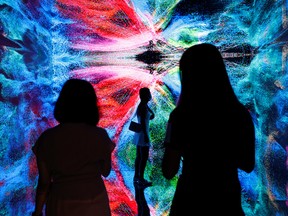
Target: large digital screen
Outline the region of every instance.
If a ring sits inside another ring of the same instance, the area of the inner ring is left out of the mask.
[[[287,0],[120,0],[0,0],[0,216],[29,216],[34,209],[34,200],[38,174],[34,156],[30,148],[43,130],[58,124],[53,117],[54,105],[63,83],[68,79],[74,77],[88,80],[92,83],[98,96],[101,118],[99,125],[106,128],[110,136],[116,143],[116,148],[113,154],[113,170],[105,180],[109,195],[113,216],[137,215],[138,208],[137,197],[145,200],[145,204],[149,209],[151,216],[167,216],[175,189],[177,177],[169,181],[162,176],[160,167],[163,154],[163,142],[167,120],[170,112],[175,107],[180,91],[180,87],[178,62],[183,51],[191,45],[203,42],[213,43],[220,49],[224,58],[232,85],[240,101],[249,109],[254,120],[256,131],[256,166],[254,171],[249,174],[239,170],[239,176],[242,187],[242,205],[247,216],[288,216],[287,199],[288,102],[287,55],[287,27],[288,23]],[[152,145],[145,175],[154,185],[139,192],[133,186],[135,147],[132,143],[133,133],[127,129],[139,100],[138,91],[143,86],[149,87],[153,97],[150,105],[157,116],[151,123],[151,133]],[[218,197],[212,190],[207,196],[207,205]],[[202,84],[205,92],[205,80],[199,80]],[[199,138],[195,145],[201,145],[201,136]]]

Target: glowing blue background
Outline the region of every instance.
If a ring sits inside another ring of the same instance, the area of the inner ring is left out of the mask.
[[[252,111],[256,126],[257,140],[256,146],[257,160],[255,171],[250,174],[239,172],[243,191],[243,207],[248,216],[287,216],[287,138],[288,124],[287,63],[287,9],[288,1],[267,0],[249,1],[206,1],[206,5],[198,1],[149,1],[131,0],[132,8],[146,26],[152,25],[151,31],[157,29],[150,38],[122,38],[118,35],[84,34],[86,29],[82,26],[73,25],[75,20],[61,12],[54,0],[12,0],[0,0],[0,34],[19,45],[15,48],[1,42],[0,47],[0,194],[0,215],[6,216],[29,215],[33,209],[37,172],[31,147],[41,132],[56,123],[52,116],[53,106],[63,82],[72,76],[82,77],[94,82],[102,99],[112,100],[112,95],[119,95],[124,88],[132,92],[133,82],[137,88],[140,82],[151,85],[154,99],[152,103],[158,117],[152,126],[152,139],[156,147],[161,145],[168,114],[174,106],[180,90],[177,63],[182,52],[186,47],[199,42],[211,42],[218,46],[226,57],[227,68],[234,88],[241,101]],[[124,118],[108,119],[109,115],[114,116],[116,111],[111,109],[102,124],[106,126],[111,137],[117,138],[117,163],[108,182],[117,185],[120,181],[124,191],[133,191],[133,186],[128,182],[133,168],[134,149],[130,145],[132,134],[126,131],[129,114]],[[159,175],[159,159],[163,150],[155,147],[149,162],[147,175],[155,181],[155,186],[148,189],[146,195],[152,215],[166,215],[175,187],[175,180],[169,183]],[[148,44],[150,40],[154,40],[156,49],[166,54],[162,61],[152,66],[157,69],[151,72],[147,64],[134,60],[135,55],[145,51],[144,45]],[[130,110],[137,101],[124,103],[125,99],[120,99],[123,106],[123,113]],[[227,58],[230,53],[235,54],[233,58]],[[126,203],[127,196],[123,196],[123,203]],[[123,27],[125,34],[130,30]],[[158,39],[165,44],[157,43]],[[96,22],[95,29],[99,27]],[[249,44],[249,49],[244,48]]]

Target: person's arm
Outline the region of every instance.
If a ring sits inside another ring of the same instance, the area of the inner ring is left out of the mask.
[[[115,144],[110,138],[106,130],[104,130],[103,135],[103,142],[105,147],[104,154],[106,155],[101,163],[101,172],[102,176],[106,177],[110,174],[112,166],[112,158],[111,160],[113,150],[114,150],[116,145]]]
[[[41,216],[42,214],[43,209],[47,199],[50,185],[51,183],[51,179],[46,163],[42,161],[37,158],[37,165],[39,174],[37,187],[36,192],[35,205],[35,209],[32,215],[35,216]]]
[[[241,130],[240,131],[239,130],[241,139],[240,148],[238,152],[239,153],[238,164],[239,168],[244,171],[248,173],[252,172],[255,166],[255,131],[254,124],[251,117],[249,112],[247,111],[246,115],[241,117],[241,122],[243,126]]]
[[[181,148],[179,146],[181,141],[179,138],[179,133],[181,133],[181,129],[177,126],[175,126],[175,116],[173,112],[172,112],[169,118],[169,119],[166,130],[166,134],[164,144],[165,149],[162,161],[162,172],[163,176],[167,179],[171,179],[177,174],[180,167],[181,160],[182,154]]]
[[[148,111],[149,111],[151,115],[150,116],[150,120],[154,119],[155,118],[155,114],[154,113],[151,109],[152,108],[148,107]]]
[[[180,167],[181,155],[182,154],[178,151],[168,146],[166,147],[165,148],[164,155],[162,161],[162,172],[164,177],[169,180],[173,178],[177,173]]]

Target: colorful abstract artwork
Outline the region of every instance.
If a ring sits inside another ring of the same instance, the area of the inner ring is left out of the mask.
[[[247,216],[288,216],[287,187],[288,113],[288,79],[287,74],[288,0],[119,0],[0,0],[0,216],[29,216],[34,209],[34,199],[38,173],[31,147],[41,132],[57,124],[53,117],[53,108],[59,92],[64,82],[71,77],[86,79],[92,83],[98,96],[101,115],[100,126],[105,127],[111,137],[117,144],[113,157],[113,171],[105,180],[109,195],[113,216],[137,216],[137,205],[133,183],[133,167],[135,156],[135,147],[132,142],[133,133],[127,129],[129,122],[139,101],[138,90],[145,85],[151,89],[153,97],[150,105],[157,115],[151,124],[152,147],[146,173],[148,179],[153,180],[153,186],[145,189],[144,194],[151,216],[167,216],[175,189],[177,177],[170,181],[164,179],[161,173],[160,164],[163,151],[162,144],[169,112],[175,107],[180,90],[178,62],[183,51],[189,46],[202,42],[214,43],[222,52],[233,87],[238,97],[250,110],[255,122],[257,136],[256,145],[257,161],[255,170],[250,175],[239,170],[240,179],[243,189],[243,207]],[[218,196],[211,191],[207,196],[207,207]],[[199,80],[203,85],[205,91],[205,80]]]

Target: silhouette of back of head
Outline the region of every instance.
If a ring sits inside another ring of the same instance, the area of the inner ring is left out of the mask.
[[[192,99],[196,99],[197,101],[201,101],[201,104],[206,105],[212,101],[207,100],[208,97],[215,99],[221,103],[226,103],[228,98],[231,101],[238,101],[235,95],[229,79],[223,59],[221,54],[217,47],[211,44],[205,43],[201,43],[188,48],[183,54],[180,60],[181,82],[181,98],[184,102],[191,103]],[[207,95],[203,97],[203,93]]]
[[[54,116],[57,121],[61,123],[72,122],[81,122],[86,123],[92,125],[96,125],[99,121],[99,111],[97,105],[97,97],[94,89],[92,85],[88,81],[77,79],[70,79],[65,82],[57,100],[54,111]]]

